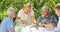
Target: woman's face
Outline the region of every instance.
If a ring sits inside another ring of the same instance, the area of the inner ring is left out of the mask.
[[[30,13],[31,9],[29,8],[25,8],[24,11],[26,14]]]
[[[59,16],[60,16],[60,11],[59,10],[55,10],[56,15]]]

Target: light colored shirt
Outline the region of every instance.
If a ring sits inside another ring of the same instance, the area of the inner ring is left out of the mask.
[[[59,16],[59,20],[57,26],[60,30],[60,18]]]
[[[19,9],[18,16],[19,18],[20,16],[22,21],[23,19],[27,25],[32,23],[32,19],[31,21],[32,17],[33,15],[34,17],[34,13],[32,9],[30,12],[31,13],[25,14],[23,9],[21,9],[20,11]]]
[[[0,32],[9,32],[10,30],[14,30],[13,25],[13,20],[11,18],[7,17],[3,19],[1,23]]]
[[[60,16],[58,22],[56,29],[55,27],[55,32],[60,32]]]

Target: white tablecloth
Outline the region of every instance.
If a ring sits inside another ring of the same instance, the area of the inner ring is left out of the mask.
[[[54,30],[50,29],[49,29],[38,27],[38,29],[35,27],[25,26],[27,27],[18,28],[20,29],[15,28],[15,32],[56,32]]]
[[[49,29],[38,27],[38,29],[35,27],[25,26],[27,27],[23,27],[21,31],[22,32],[56,32],[54,30],[50,29]]]

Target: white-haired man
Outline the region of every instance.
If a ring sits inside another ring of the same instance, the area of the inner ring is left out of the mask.
[[[15,16],[15,12],[14,8],[10,7],[9,9],[8,7],[7,14],[8,12],[8,17],[4,18],[1,23],[0,32],[16,32],[14,30],[13,23],[13,19]]]

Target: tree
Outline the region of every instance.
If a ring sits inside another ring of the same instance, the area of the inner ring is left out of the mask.
[[[35,18],[37,19],[42,13],[41,9],[42,7],[47,5],[48,6],[49,6],[51,14],[53,15],[54,14],[55,16],[54,9],[55,5],[60,2],[60,0],[0,0],[0,20],[1,20],[5,17],[7,16],[7,10],[9,7],[13,7],[16,11],[16,17],[17,15],[19,10],[23,8],[23,5],[29,2],[30,3],[33,5],[33,9],[35,13]]]

